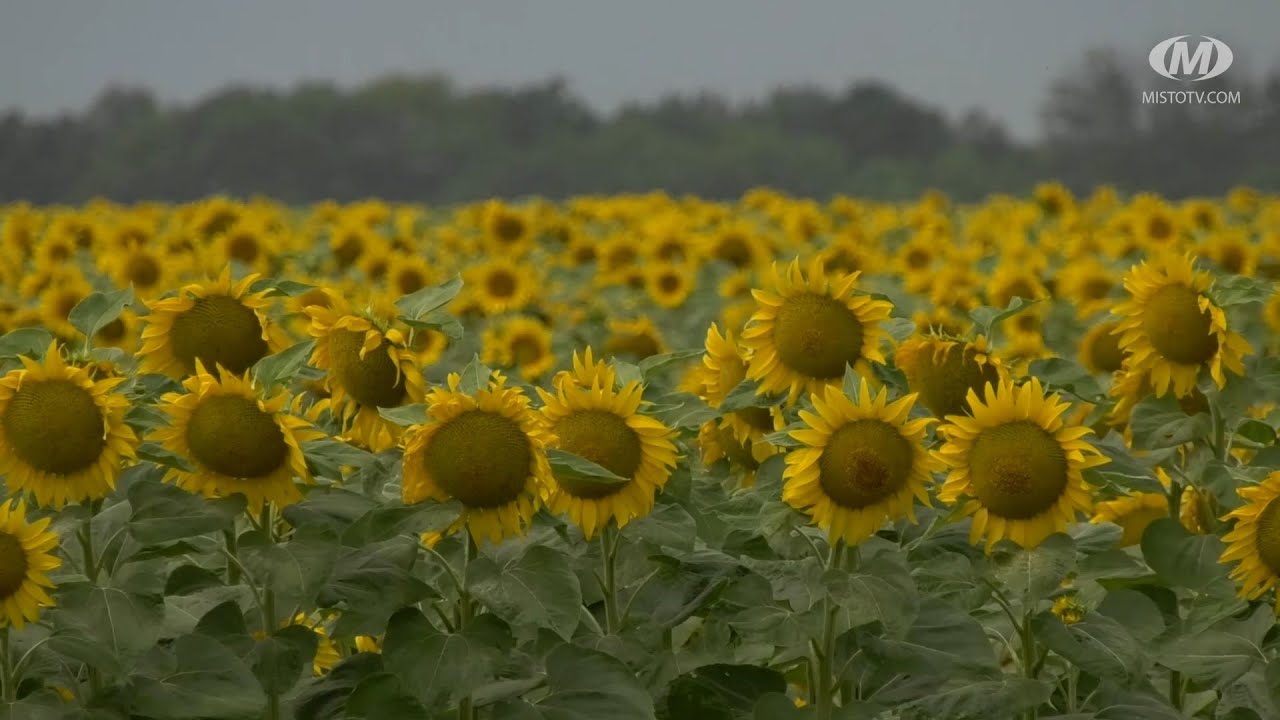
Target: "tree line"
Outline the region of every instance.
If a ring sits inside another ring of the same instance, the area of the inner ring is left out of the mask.
[[[1160,80],[1139,61],[1095,50],[1049,85],[1042,110],[1043,139],[1033,144],[1014,142],[1000,122],[978,109],[954,118],[881,82],[857,82],[839,93],[801,86],[779,89],[760,101],[734,104],[712,93],[633,104],[606,115],[593,110],[558,80],[512,89],[464,90],[442,75],[388,77],[350,91],[317,82],[282,91],[238,87],[222,90],[188,106],[166,106],[145,89],[109,89],[82,112],[38,119],[13,111],[0,116],[0,201],[78,203],[99,195],[120,201],[187,200],[213,194],[266,195],[291,203],[378,196],[393,200],[445,203],[491,196],[565,195],[658,190],[727,199],[761,184],[819,198],[838,192],[884,199],[906,199],[934,187],[966,201],[995,192],[1022,193],[1049,177],[1080,191],[1104,182],[1126,191],[1155,191],[1173,197],[1220,193],[1235,183],[1280,190],[1280,71],[1256,80],[1216,80],[1196,84],[1196,90],[1225,89],[1241,92],[1240,105],[1143,105],[1140,92]]]

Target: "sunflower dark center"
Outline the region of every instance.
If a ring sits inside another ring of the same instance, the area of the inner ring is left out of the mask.
[[[236,395],[214,395],[206,398],[193,410],[186,432],[186,440],[194,459],[206,468],[230,477],[251,479],[265,477],[278,470],[287,461],[289,449],[282,431],[272,415],[262,411],[254,400]]]
[[[384,339],[379,347],[372,349],[361,359],[360,352],[364,342],[365,333],[343,329],[333,330],[329,340],[332,372],[345,391],[361,405],[376,407],[395,407],[400,405],[406,396],[405,378],[400,374],[388,351],[390,344]]]
[[[1158,240],[1167,240],[1173,233],[1173,225],[1168,219],[1161,215],[1156,215],[1151,218],[1148,224],[1148,232],[1151,238]]]
[[[525,225],[521,218],[515,215],[505,213],[498,216],[493,226],[495,236],[504,243],[513,243],[521,239],[524,234]]]
[[[1089,345],[1087,350],[1090,361],[1097,370],[1104,373],[1111,373],[1120,369],[1125,356],[1119,345],[1120,335],[1109,332],[1102,332],[1097,335]]]
[[[1200,295],[1192,288],[1182,284],[1169,284],[1154,292],[1149,299],[1143,315],[1143,327],[1156,351],[1170,361],[1185,364],[1199,364],[1212,358],[1218,350],[1218,340],[1211,332],[1211,315],[1199,306]]]
[[[661,291],[665,293],[672,293],[681,288],[683,284],[679,275],[672,273],[667,273],[660,276],[658,284]]]
[[[171,342],[175,357],[181,362],[188,373],[194,372],[197,358],[211,373],[218,364],[237,376],[268,354],[268,346],[262,335],[262,324],[256,313],[236,299],[225,295],[212,295],[196,300],[191,308],[175,318],[171,333]]]
[[[58,317],[66,319],[72,310],[84,299],[84,295],[78,291],[73,290],[69,290],[58,293],[55,299],[54,305],[54,309]]]
[[[431,478],[448,494],[469,508],[491,508],[501,506],[518,499],[532,470],[533,451],[528,437],[514,420],[494,412],[472,409],[448,421],[437,429],[424,451],[422,461]]]
[[[989,511],[999,517],[1009,519],[1028,519],[1050,509],[1060,498],[1066,489],[1068,478],[1068,464],[1062,448],[1055,438],[1037,424],[1020,419],[984,430],[974,440],[969,459],[970,479],[976,496]]]
[[[29,565],[26,551],[19,538],[12,534],[5,532],[0,532],[0,599],[6,599],[13,596],[19,589],[25,580]]]
[[[896,493],[906,485],[913,467],[914,453],[911,443],[892,426],[879,419],[864,419],[851,422],[834,431],[818,462],[820,484],[825,494],[841,506],[848,509],[860,509],[882,501]]]
[[[515,365],[524,365],[541,360],[544,354],[542,345],[537,338],[526,335],[518,335],[510,343],[510,352]]]
[[[834,298],[811,293],[807,293],[786,300],[778,310],[774,325],[773,338],[780,359],[789,369],[809,377],[829,379],[843,376],[846,366],[861,358],[863,342],[863,326],[852,310]]]
[[[416,269],[410,268],[397,273],[395,279],[397,290],[402,295],[406,295],[417,291],[426,285],[426,278]]]
[[[750,407],[735,411],[735,415],[751,427],[758,430],[767,431],[773,431],[773,416],[768,408]]]
[[[1082,284],[1081,293],[1084,298],[1091,300],[1098,300],[1106,297],[1110,294],[1114,284],[1109,279],[1102,277],[1091,277]]]
[[[70,475],[90,468],[98,462],[106,446],[103,415],[90,393],[83,388],[67,380],[43,380],[23,383],[18,391],[12,396],[3,416],[3,428],[10,450],[28,465],[40,471],[56,475]]]
[[[932,255],[926,250],[919,248],[913,248],[906,254],[905,259],[907,266],[913,269],[921,269],[929,265],[932,260]]]
[[[125,326],[122,320],[116,318],[102,327],[96,334],[96,338],[100,341],[109,344],[117,343],[123,339],[125,335]]]
[[[126,274],[130,281],[136,286],[144,288],[149,288],[155,285],[160,279],[161,268],[157,260],[148,253],[139,252],[130,255],[126,267]]]
[[[739,268],[744,268],[750,266],[753,258],[750,245],[747,239],[738,233],[730,233],[721,237],[715,248],[715,257]]]
[[[342,236],[338,244],[334,247],[333,252],[341,267],[349,267],[360,257],[364,250],[364,242],[359,233],[353,232],[349,232]]]
[[[1243,269],[1245,262],[1245,253],[1243,249],[1234,245],[1229,245],[1220,249],[1219,261],[1219,265],[1226,271],[1233,274],[1238,274]]]
[[[509,298],[513,296],[518,286],[518,280],[508,271],[504,269],[489,273],[485,279],[485,286],[490,295],[499,298]]]
[[[658,340],[651,334],[647,332],[628,332],[611,336],[606,344],[607,350],[612,353],[633,355],[641,359],[646,358],[659,353],[661,349]]]
[[[597,410],[583,410],[572,413],[557,422],[554,431],[558,438],[560,448],[585,458],[624,478],[633,478],[641,463],[643,452],[639,437],[621,417],[609,412]],[[562,478],[558,476],[556,481],[568,492],[576,497],[595,499],[612,495],[624,488],[623,484],[593,483],[573,478]]]
[[[980,391],[986,384],[998,382],[999,377],[996,367],[989,364],[980,364],[977,360],[977,351],[972,348],[951,347],[945,353],[935,353],[932,346],[926,346],[903,369],[912,390],[920,394],[920,399],[933,415],[939,418],[954,414],[963,414],[968,408],[967,395],[970,390]]]
[[[237,233],[230,238],[227,248],[228,256],[246,263],[253,263],[258,257],[261,251],[260,245],[257,238],[250,233]]]
[[[1280,575],[1280,497],[1270,501],[1259,514],[1256,538],[1256,546],[1260,559],[1271,573]]]
[[[65,244],[58,242],[50,245],[48,253],[50,259],[56,261],[63,261],[70,257],[71,253],[71,249]]]

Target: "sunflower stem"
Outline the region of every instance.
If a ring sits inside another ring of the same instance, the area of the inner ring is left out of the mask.
[[[101,506],[101,501],[91,501],[86,505],[89,513],[78,534],[82,550],[85,574],[91,587],[96,587],[98,576],[98,570],[93,539],[92,523],[94,518]],[[100,671],[91,665],[86,667],[91,690],[95,696],[102,691],[102,679]],[[8,662],[6,649],[6,662]]]
[[[469,566],[478,550],[469,529],[464,527],[463,534],[464,546],[463,563],[460,575],[463,581],[459,583],[459,597],[457,615],[459,619],[457,631],[463,632],[470,623],[473,617],[473,609],[470,595],[466,588],[465,581]],[[459,701],[458,712],[458,720],[475,720],[475,710],[472,698],[470,694]]]
[[[276,630],[276,598],[271,582],[272,578],[268,577],[266,585],[262,588],[263,600],[262,606],[264,627],[263,632],[268,637]],[[266,502],[262,510],[262,527],[268,546],[273,546],[276,542],[274,522],[274,505],[270,502]],[[268,694],[268,709],[267,720],[280,720],[281,716],[280,699],[278,691],[273,689]]]
[[[225,541],[227,554],[231,557],[237,557],[238,553],[238,538],[234,527],[224,532]],[[235,585],[239,584],[241,577],[240,569],[238,563],[228,561],[226,569],[227,579],[228,585]]]
[[[1184,705],[1184,695],[1185,689],[1182,675],[1180,671],[1173,670],[1170,672],[1169,685],[1169,695],[1170,701],[1174,708],[1181,713]]]
[[[835,704],[835,678],[833,672],[834,651],[837,607],[828,593],[824,599],[823,623],[822,636],[816,652],[817,677],[816,682],[817,689],[815,707],[817,720],[832,720]],[[826,564],[827,571],[843,567],[846,546],[843,540],[837,540],[830,548]]]
[[[619,631],[620,619],[615,572],[618,537],[616,526],[611,522],[606,524],[600,536],[603,568],[603,588],[606,620],[605,627],[607,634],[614,635]]]
[[[1032,630],[1032,608],[1027,608],[1024,612],[1023,620],[1018,630],[1021,636],[1022,654],[1022,665],[1024,677],[1034,680],[1038,673],[1035,640]],[[1026,720],[1038,720],[1038,708],[1033,707],[1026,712],[1025,716]]]
[[[10,627],[6,625],[0,631],[0,652],[3,656],[2,660],[3,664],[2,674],[3,686],[3,698],[6,703],[12,703],[16,698],[16,683],[10,646]]]

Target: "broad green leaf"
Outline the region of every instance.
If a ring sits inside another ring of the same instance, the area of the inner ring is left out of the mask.
[[[701,358],[703,354],[703,350],[684,350],[660,354],[647,357],[641,360],[638,365],[643,377],[647,379],[655,375],[665,372],[674,367],[682,365]]]
[[[402,427],[425,424],[426,420],[426,404],[416,403],[392,408],[378,408],[378,413],[382,418]]]
[[[719,411],[711,408],[694,394],[682,392],[673,392],[656,398],[651,409],[651,414],[665,425],[675,428],[696,429],[706,422],[719,416]]]
[[[763,695],[757,702],[751,716],[751,720],[809,720],[815,717],[815,712],[812,707],[800,708],[796,707],[794,701],[785,695],[777,693]]]
[[[335,542],[320,537],[298,533],[286,542],[269,543],[259,531],[252,531],[241,535],[239,539],[239,556],[254,583],[261,587],[274,590],[279,605],[285,607],[312,605],[333,568],[338,547]]]
[[[1173,447],[1206,438],[1211,429],[1211,418],[1203,412],[1188,416],[1171,395],[1159,398],[1149,397],[1139,402],[1133,409],[1130,421],[1134,448],[1149,450]]]
[[[848,628],[855,628],[868,623],[879,622],[892,633],[906,629],[911,621],[917,599],[881,577],[867,573],[852,574],[841,570],[832,569],[825,572],[822,580],[832,600],[845,611]]]
[[[1067,625],[1051,612],[1042,612],[1033,619],[1032,626],[1036,635],[1044,645],[1084,671],[1099,678],[1118,679],[1126,677],[1130,683],[1144,677],[1146,666],[1143,647],[1119,622],[1098,613],[1090,614],[1084,621]]]
[[[232,528],[237,517],[244,511],[246,504],[244,496],[237,494],[230,497],[210,500],[192,494],[172,484],[155,481],[138,481],[129,486],[128,496],[133,512],[128,524],[129,533],[142,544],[157,544]]]
[[[268,390],[278,385],[288,385],[306,365],[315,345],[315,340],[308,340],[298,343],[277,353],[264,357],[253,366],[252,373],[257,385]]]
[[[729,391],[724,400],[717,409],[722,414],[754,407],[770,407],[776,403],[768,397],[758,394],[758,384],[755,380],[745,379]]]
[[[1215,280],[1207,293],[1217,306],[1223,307],[1251,303],[1262,303],[1267,301],[1273,293],[1275,288],[1274,283],[1254,278],[1238,275],[1219,275]]]
[[[633,672],[616,659],[603,653],[566,644],[551,651],[546,660],[547,682],[550,692],[536,703],[537,708],[547,720],[655,720],[655,711],[651,696],[640,684]]]
[[[423,706],[409,694],[407,690],[395,676],[387,673],[380,673],[365,678],[356,686],[345,704],[344,720],[381,720],[395,718],[415,719],[431,717]]]
[[[1015,316],[1038,301],[1027,301],[1020,297],[1013,297],[1005,309],[1001,310],[996,308],[981,306],[970,311],[969,316],[981,334],[991,337],[994,329],[1000,322]]]
[[[321,439],[303,443],[303,450],[309,466],[317,476],[336,479],[342,479],[342,468],[365,468],[376,462],[376,456],[367,451],[334,439]]]
[[[886,638],[878,634],[866,633],[859,634],[859,646],[876,664],[896,673],[914,675],[954,677],[957,672],[974,677],[999,677],[1000,669],[989,640],[981,624],[971,616],[947,603],[934,598],[926,598],[921,601],[918,613],[906,635],[901,639]]]
[[[915,323],[906,318],[896,317],[891,317],[885,324],[885,328],[894,341],[899,344],[905,341],[915,333],[916,327]]]
[[[441,333],[451,340],[460,340],[465,334],[464,328],[459,320],[443,310],[435,310],[428,313],[419,319],[401,318],[404,323],[416,331],[435,331]]]
[[[52,334],[47,330],[41,327],[27,327],[13,330],[0,337],[0,359],[24,356],[41,359],[53,340]]]
[[[1209,684],[1220,689],[1234,681],[1254,667],[1266,664],[1266,659],[1258,647],[1246,639],[1236,635],[1211,630],[1187,637],[1178,638],[1156,653],[1156,659],[1160,664],[1183,673],[1192,680]]]
[[[384,672],[381,654],[361,653],[346,658],[325,675],[314,680],[297,692],[294,704],[294,718],[344,718],[346,704],[356,687],[364,680]]]
[[[342,543],[349,547],[359,547],[407,535],[417,539],[420,534],[426,532],[442,532],[461,515],[463,508],[457,501],[444,502],[428,502],[407,506],[398,504],[374,507],[353,522],[344,532],[341,538]]]
[[[396,610],[435,595],[435,591],[412,573],[419,554],[419,539],[398,537],[382,542],[372,543],[356,548],[344,548],[334,563],[331,576],[318,597],[319,605],[326,607],[339,607],[342,611],[333,631],[335,636],[376,635],[385,627],[387,621]]]
[[[442,284],[422,288],[408,295],[403,296],[397,300],[395,304],[405,318],[412,320],[419,320],[424,316],[445,306],[457,296],[463,287],[463,282],[459,274]]]
[[[1237,435],[1259,445],[1264,446],[1270,445],[1274,443],[1277,437],[1276,430],[1266,423],[1256,420],[1249,419],[1242,423],[1236,430]]]
[[[268,278],[262,278],[251,284],[251,291],[255,293],[269,290],[267,297],[295,297],[303,294],[315,288],[315,286],[291,280]]]
[[[546,448],[546,454],[553,474],[559,479],[571,485],[588,485],[603,488],[620,487],[632,481],[628,478],[620,477],[609,470],[584,457],[555,448]]]
[[[304,677],[309,677],[319,641],[317,633],[310,628],[294,624],[281,629],[266,638],[257,641],[248,660],[253,674],[266,692],[282,695],[288,692]]]
[[[466,395],[473,395],[477,392],[488,387],[493,371],[479,360],[476,354],[471,361],[460,372],[460,380],[457,391]]]
[[[1047,538],[1038,546],[1029,550],[1016,547],[1009,543],[1001,543],[992,554],[996,565],[995,576],[1013,598],[1019,600],[1022,607],[1029,610],[1053,593],[1075,566],[1075,544],[1068,535],[1056,533]]]
[[[339,535],[359,518],[379,506],[374,500],[349,490],[335,487],[317,487],[310,490],[302,501],[285,507],[282,512],[285,519],[295,528],[321,530],[326,534]]]
[[[0,720],[80,720],[84,715],[69,708],[67,703],[53,690],[39,690],[12,702],[0,702]]]
[[[386,669],[395,675],[419,702],[428,707],[441,707],[456,703],[484,684],[497,678],[498,672],[514,644],[507,629],[491,616],[482,616],[462,632],[441,633],[417,609],[407,608],[394,614],[389,621],[383,647],[383,656]]]
[[[133,679],[135,691],[132,710],[135,714],[158,720],[185,720],[196,717],[214,719],[240,720],[248,716],[260,715],[266,708],[266,696],[258,682],[245,664],[217,640],[200,635],[187,635],[177,639],[170,650],[159,646]]]
[[[106,646],[75,629],[68,628],[55,631],[46,640],[47,647],[65,658],[96,668],[110,675],[121,672],[123,668],[116,655]]]
[[[749,665],[714,664],[702,667],[675,679],[668,688],[667,711],[671,720],[732,720],[752,710],[763,695],[770,693],[786,693],[787,684],[783,675],[775,670]]]
[[[1021,713],[1038,707],[1050,698],[1051,687],[1043,681],[1014,677],[1008,677],[1002,680],[965,683],[960,686],[916,699],[897,707],[903,720],[935,720],[976,718],[1016,717]]]
[[[644,382],[644,373],[638,365],[615,359],[613,362],[613,367],[615,371],[615,382],[620,387],[625,386],[632,382]]]
[[[99,331],[117,319],[123,311],[134,302],[134,294],[131,287],[109,292],[92,292],[77,304],[70,312],[67,318],[71,325],[91,341]]]
[[[1028,374],[1041,380],[1047,389],[1066,393],[1086,399],[1096,399],[1105,395],[1096,378],[1082,366],[1076,362],[1063,358],[1045,358],[1032,361],[1029,366]]]
[[[571,638],[581,618],[579,608],[583,601],[578,578],[562,553],[545,546],[531,545],[524,552],[501,565],[486,558],[477,559],[468,567],[466,581],[472,596],[514,627],[548,628],[566,640]]]
[[[160,636],[163,613],[162,601],[158,597],[142,595],[113,587],[91,587],[86,584],[72,587],[64,587],[59,598],[59,607],[51,613],[57,627],[72,628],[108,651],[125,667],[151,649]]]
[[[1228,568],[1217,561],[1223,550],[1223,544],[1218,537],[1210,535],[1192,535],[1183,528],[1179,522],[1163,517],[1153,522],[1145,532],[1141,542],[1142,553],[1148,565],[1171,587],[1182,587],[1203,592],[1215,585],[1222,587],[1231,585],[1226,579]]]

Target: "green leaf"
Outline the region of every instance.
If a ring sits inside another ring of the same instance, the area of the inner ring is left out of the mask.
[[[131,710],[135,714],[159,720],[184,720],[195,717],[239,720],[248,716],[260,716],[266,709],[266,696],[255,677],[241,660],[217,640],[200,635],[187,635],[177,639],[172,649],[157,648],[133,681],[135,692]]]
[[[393,613],[398,609],[436,595],[433,589],[414,575],[412,571],[419,554],[419,539],[398,537],[385,541],[348,549],[335,561],[331,576],[318,597],[319,604],[325,607],[341,606],[342,612],[333,630],[334,636],[373,635],[380,633]]]
[[[160,636],[163,607],[160,598],[132,593],[120,588],[108,587],[93,587],[84,584],[61,588],[59,607],[50,614],[56,618],[55,627],[75,629],[84,637],[91,640],[108,651],[123,666],[127,666],[152,648]]]
[[[311,290],[316,286],[291,280],[268,278],[262,278],[252,283],[251,292],[269,291],[267,297],[295,297]]]
[[[1168,518],[1162,518],[1153,522],[1146,530],[1141,541],[1142,553],[1148,565],[1171,587],[1182,587],[1202,592],[1216,584],[1220,587],[1229,586],[1227,579],[1227,567],[1217,562],[1223,551],[1222,541],[1214,535],[1193,535],[1186,531],[1179,522]]]
[[[763,695],[757,702],[751,716],[752,720],[807,720],[816,716],[812,707],[797,708],[794,702],[784,694],[776,693]]]
[[[256,382],[261,388],[270,389],[281,384],[288,385],[307,363],[315,345],[314,339],[298,343],[277,353],[264,357],[253,366],[252,372]]]
[[[300,625],[289,625],[256,643],[249,659],[251,670],[265,691],[283,695],[293,688],[304,677],[309,677],[319,640],[318,634],[310,628]]]
[[[1126,678],[1132,683],[1145,676],[1145,657],[1143,647],[1120,623],[1104,615],[1092,613],[1083,621],[1068,626],[1052,613],[1043,611],[1031,621],[1034,632],[1044,645],[1084,671],[1099,678],[1119,679]]]
[[[1153,450],[1172,447],[1206,438],[1211,430],[1211,421],[1208,414],[1202,412],[1189,417],[1172,396],[1159,397],[1149,397],[1139,402],[1133,409],[1130,421],[1134,447],[1143,450]]]
[[[444,307],[458,295],[463,286],[463,281],[459,274],[442,284],[422,288],[408,295],[403,296],[397,300],[395,304],[405,318],[409,320],[418,320],[430,313]]]
[[[27,327],[17,329],[0,336],[0,359],[24,356],[40,359],[53,341],[53,336],[49,331],[41,327]]]
[[[92,340],[100,330],[118,318],[125,308],[133,304],[134,296],[132,286],[124,289],[108,292],[92,292],[81,301],[68,313],[68,321],[87,338]]]
[[[1183,673],[1191,680],[1210,684],[1219,690],[1239,678],[1255,666],[1266,661],[1259,648],[1243,637],[1223,632],[1210,630],[1188,637],[1177,638],[1156,654],[1157,661],[1164,666]]]
[[[858,646],[878,665],[896,673],[927,676],[950,676],[959,671],[974,677],[999,677],[1000,669],[989,640],[981,624],[967,613],[939,599],[927,597],[921,601],[919,610],[906,635],[899,640],[872,633],[859,633]]]
[[[758,394],[758,382],[750,379],[745,379],[733,388],[726,396],[724,400],[717,409],[722,414],[754,407],[770,407],[776,403],[768,397]]]
[[[650,693],[641,686],[634,673],[613,657],[596,651],[565,644],[553,649],[546,660],[547,683],[550,689],[549,694],[536,703],[536,707],[547,720],[655,720],[655,710]]]
[[[474,355],[472,360],[460,372],[460,381],[457,392],[467,395],[472,395],[480,390],[488,387],[493,370],[481,362],[478,355]]]
[[[916,329],[916,324],[907,318],[891,317],[885,324],[886,330],[893,339],[896,344],[902,343],[914,334]]]
[[[426,420],[426,405],[422,403],[416,403],[397,407],[377,408],[378,412],[381,417],[401,427],[406,427],[424,424]]]
[[[318,487],[310,490],[301,502],[286,506],[283,510],[284,518],[294,527],[300,529],[313,529],[336,536],[342,533],[359,518],[378,506],[374,500],[349,490],[333,487]]]
[[[1065,358],[1045,358],[1032,361],[1028,369],[1028,374],[1041,380],[1047,389],[1066,393],[1086,399],[1097,399],[1105,395],[1096,378],[1081,365]]]
[[[1060,532],[1046,538],[1039,546],[1029,550],[1016,547],[1009,543],[1002,543],[993,551],[993,559],[996,565],[995,576],[1014,597],[1019,599],[1023,608],[1029,610],[1056,590],[1075,566],[1075,545],[1070,537]]]
[[[1272,445],[1276,440],[1277,435],[1275,428],[1261,421],[1250,419],[1242,423],[1236,430],[1237,435],[1259,445],[1264,446]]]
[[[387,670],[394,673],[419,702],[428,707],[440,707],[457,702],[488,682],[494,679],[514,644],[507,629],[491,616],[481,616],[461,633],[441,633],[415,608],[406,608],[393,615],[388,624],[383,647],[383,658]]]
[[[1253,278],[1237,275],[1219,275],[1209,289],[1208,294],[1215,304],[1221,307],[1251,303],[1265,303],[1274,292],[1274,283]]]
[[[49,636],[46,641],[47,647],[59,655],[95,668],[109,675],[113,675],[122,671],[123,667],[116,655],[103,645],[83,633],[73,629],[59,629]]]
[[[309,466],[316,475],[333,479],[342,479],[342,468],[347,467],[362,469],[368,467],[377,461],[376,456],[368,451],[334,439],[327,438],[303,443],[303,450]]]
[[[631,479],[618,476],[609,470],[584,457],[555,448],[547,448],[546,453],[550,466],[556,478],[571,484],[589,485],[604,488],[618,487],[629,483]]]
[[[644,377],[643,372],[638,365],[615,359],[613,365],[615,372],[615,382],[619,387],[624,386],[632,382],[644,382]]]
[[[359,547],[407,535],[417,539],[420,534],[428,531],[442,532],[461,515],[462,505],[456,501],[443,502],[428,502],[407,506],[398,504],[374,507],[357,519],[342,533],[341,542],[350,547]]]
[[[383,672],[382,655],[369,653],[360,653],[351,656],[341,662],[327,674],[314,680],[296,694],[293,718],[341,718],[345,716],[345,707],[349,698],[360,683]],[[396,714],[373,716],[379,718],[395,718]],[[410,714],[403,717],[423,718],[422,714]]]
[[[137,481],[128,488],[128,499],[133,511],[127,526],[131,535],[145,545],[157,544],[232,528],[237,517],[245,510],[246,501],[243,495],[235,494],[230,497],[211,500],[194,495],[174,485],[157,481]]]
[[[647,379],[670,369],[674,366],[679,366],[695,359],[700,359],[704,353],[703,350],[683,350],[650,356],[641,360],[638,365],[643,377]]]
[[[1036,301],[1027,301],[1020,297],[1013,297],[1005,309],[1001,310],[985,306],[981,306],[970,311],[969,316],[982,335],[991,337],[993,328],[1003,321],[1021,312],[1036,303]]]
[[[711,408],[694,394],[682,392],[674,392],[658,397],[650,410],[653,416],[668,427],[697,429],[705,422],[719,416],[719,411]]]
[[[702,667],[677,678],[669,685],[667,703],[668,716],[673,720],[732,720],[752,710],[760,698],[767,693],[786,693],[786,681],[782,674],[772,669],[750,665],[715,664]]]
[[[464,329],[460,321],[443,310],[436,310],[428,313],[420,319],[400,318],[404,323],[415,330],[436,331],[441,333],[451,340],[460,340],[464,335]]]
[[[365,678],[356,685],[345,705],[344,720],[382,720],[395,718],[424,719],[431,717],[427,710],[410,695],[394,675],[383,673],[378,673]]]
[[[872,574],[853,574],[832,568],[824,573],[823,580],[833,602],[845,611],[848,627],[855,628],[868,623],[879,622],[892,632],[908,628],[915,606],[916,599],[885,579]]]
[[[860,401],[861,377],[855,369],[850,365],[846,365],[842,381],[842,388],[844,395],[853,400],[855,403]]]
[[[922,697],[898,706],[898,710],[904,720],[932,720],[972,718],[1000,718],[1015,717],[1024,712],[1038,707],[1049,699],[1051,687],[1042,681],[1013,677],[1009,677],[1002,680],[965,683],[958,687]]]
[[[67,703],[53,690],[39,690],[10,703],[0,701],[0,720],[78,720],[88,716],[69,708]]]
[[[332,571],[338,549],[336,543],[317,537],[297,533],[287,542],[269,543],[260,531],[241,534],[239,541],[239,556],[253,581],[262,588],[270,588],[276,593],[279,606],[312,606],[323,585]]]
[[[521,554],[500,565],[486,558],[478,559],[467,568],[466,583],[471,594],[497,615],[514,627],[548,628],[566,640],[571,638],[579,623],[582,596],[578,578],[563,554],[545,546],[531,545]]]

